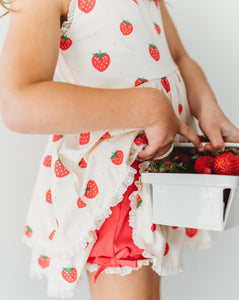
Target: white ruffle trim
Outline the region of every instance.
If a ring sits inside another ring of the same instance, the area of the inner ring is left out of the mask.
[[[74,14],[74,9],[77,1],[75,0],[71,0],[69,6],[69,10],[67,15],[67,19],[63,22],[61,27],[60,30],[61,36],[66,34],[66,33],[70,27],[71,23],[72,23]]]

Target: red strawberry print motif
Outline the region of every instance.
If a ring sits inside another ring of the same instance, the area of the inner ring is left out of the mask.
[[[176,226],[172,226],[173,229],[177,229],[179,227]]]
[[[63,139],[63,135],[53,135],[52,143],[53,142],[55,142],[61,139],[62,137]]]
[[[100,50],[98,53],[94,53],[92,59],[92,64],[94,68],[101,72],[105,71],[109,66],[110,64],[110,55],[105,52],[103,53],[102,54]]]
[[[62,37],[61,35],[60,44],[60,49],[64,51],[65,50],[69,49],[70,48],[72,44],[72,40],[68,37],[63,35]]]
[[[109,132],[106,132],[100,139],[100,140],[106,138],[110,138],[111,136]]]
[[[137,135],[135,139],[134,138],[134,143],[138,146],[142,145],[143,144],[147,144],[148,142],[147,138],[145,133]]]
[[[142,204],[142,200],[139,194],[138,193],[136,198],[137,204],[137,208]]]
[[[151,230],[153,233],[156,229],[156,224],[153,223],[151,226]]]
[[[112,152],[112,156],[110,158],[113,164],[114,163],[115,165],[119,165],[122,164],[124,156],[124,153],[120,150],[116,150],[118,151]]]
[[[60,159],[59,157],[58,160],[57,159],[54,166],[54,170],[56,177],[61,178],[67,176],[70,172],[65,168]]]
[[[161,83],[164,88],[165,89],[167,93],[169,92],[171,88],[170,89],[170,85],[167,77],[163,77],[162,79],[161,77]]]
[[[181,79],[179,75],[176,73],[177,77],[179,82],[181,83]]]
[[[56,219],[57,227],[58,229],[59,227],[59,223],[58,219]]]
[[[164,256],[166,256],[169,250],[169,245],[166,241],[165,249]]]
[[[82,168],[86,168],[87,167],[87,163],[83,157],[78,164],[79,167]]]
[[[87,13],[91,12],[95,5],[96,1],[97,0],[78,0],[78,7],[82,12]]]
[[[185,232],[187,236],[191,238],[192,237],[193,237],[197,234],[198,230],[199,229],[189,228],[185,228]]]
[[[49,266],[50,262],[50,258],[46,256],[42,255],[38,258],[38,264],[39,264],[41,268],[47,268]]]
[[[161,32],[161,29],[159,25],[156,23],[154,23],[155,28],[158,34],[162,33]]]
[[[160,58],[160,54],[158,49],[156,45],[152,44],[149,44],[149,47],[148,47],[150,55],[155,61],[159,61]]]
[[[77,204],[78,208],[82,208],[86,206],[86,203],[79,197],[77,201]]]
[[[144,82],[148,82],[148,80],[143,78],[138,77],[135,82],[135,86],[137,86],[144,83]]]
[[[128,34],[132,33],[133,29],[133,25],[128,21],[124,20],[120,23],[120,31],[121,31],[123,35],[130,35]]]
[[[43,165],[47,167],[51,167],[51,162],[52,156],[50,155],[46,155],[48,156],[45,156],[43,161]]]
[[[137,0],[132,0],[137,4],[138,4]]]
[[[63,268],[61,273],[63,278],[64,279],[68,282],[71,283],[76,281],[77,277],[77,272],[76,268],[72,267],[73,268]]]
[[[94,180],[89,180],[87,184],[87,187],[85,191],[85,196],[88,198],[95,198],[97,196],[98,192],[99,192],[98,187]]]
[[[55,234],[56,230],[54,230],[50,233],[49,238],[51,240],[52,240]]]
[[[84,133],[80,133],[79,143],[80,145],[84,145],[88,143],[89,143],[90,139],[90,132],[86,132]]]
[[[159,4],[157,0],[154,0],[154,1],[156,8],[158,8]]]
[[[25,228],[25,234],[29,239],[32,235],[32,230],[29,225],[26,225]]]
[[[178,110],[179,114],[181,114],[183,109],[183,108],[182,104],[179,104],[178,106]]]
[[[86,249],[88,247],[89,243],[90,242],[86,242],[86,245],[84,249]]]
[[[52,200],[51,189],[49,189],[46,193],[46,202],[50,203],[51,204],[52,204]]]

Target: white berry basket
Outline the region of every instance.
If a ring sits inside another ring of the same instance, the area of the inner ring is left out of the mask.
[[[239,176],[207,174],[163,173],[142,172],[141,177],[142,182],[149,185],[150,195],[152,203],[152,222],[156,224],[189,228],[193,228],[220,231],[223,231],[239,225]],[[195,147],[190,143],[175,143],[174,147]],[[225,143],[226,147],[234,147],[239,148],[239,144],[231,143]],[[224,197],[224,188],[229,193],[229,197]]]

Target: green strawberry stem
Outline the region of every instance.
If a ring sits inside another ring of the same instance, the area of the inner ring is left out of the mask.
[[[93,54],[94,56],[100,58],[98,59],[102,60],[102,57],[107,53],[101,53],[100,49],[99,52],[100,53],[95,53]]]
[[[154,49],[156,48],[156,45],[150,44],[148,45]]]
[[[112,159],[115,157],[117,158],[118,156],[117,155],[117,151],[115,152],[111,152],[113,153],[111,157],[109,158]]]
[[[126,24],[126,28],[128,25],[131,25],[131,23],[125,20],[122,21]]]
[[[45,261],[48,257],[49,256],[42,255],[41,256]]]
[[[67,271],[70,275],[70,272],[75,268],[71,267],[73,268],[63,268],[63,270]]]

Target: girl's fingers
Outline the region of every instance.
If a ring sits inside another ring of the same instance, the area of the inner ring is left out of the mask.
[[[224,151],[225,150],[225,146],[223,138],[220,130],[218,129],[214,129],[207,133],[207,137],[209,138],[210,142],[210,143],[205,145],[204,148],[209,151],[212,152]]]
[[[203,147],[202,146],[200,139],[196,133],[188,126],[183,122],[180,120],[179,119],[178,133],[185,137],[191,142],[199,149]]]

